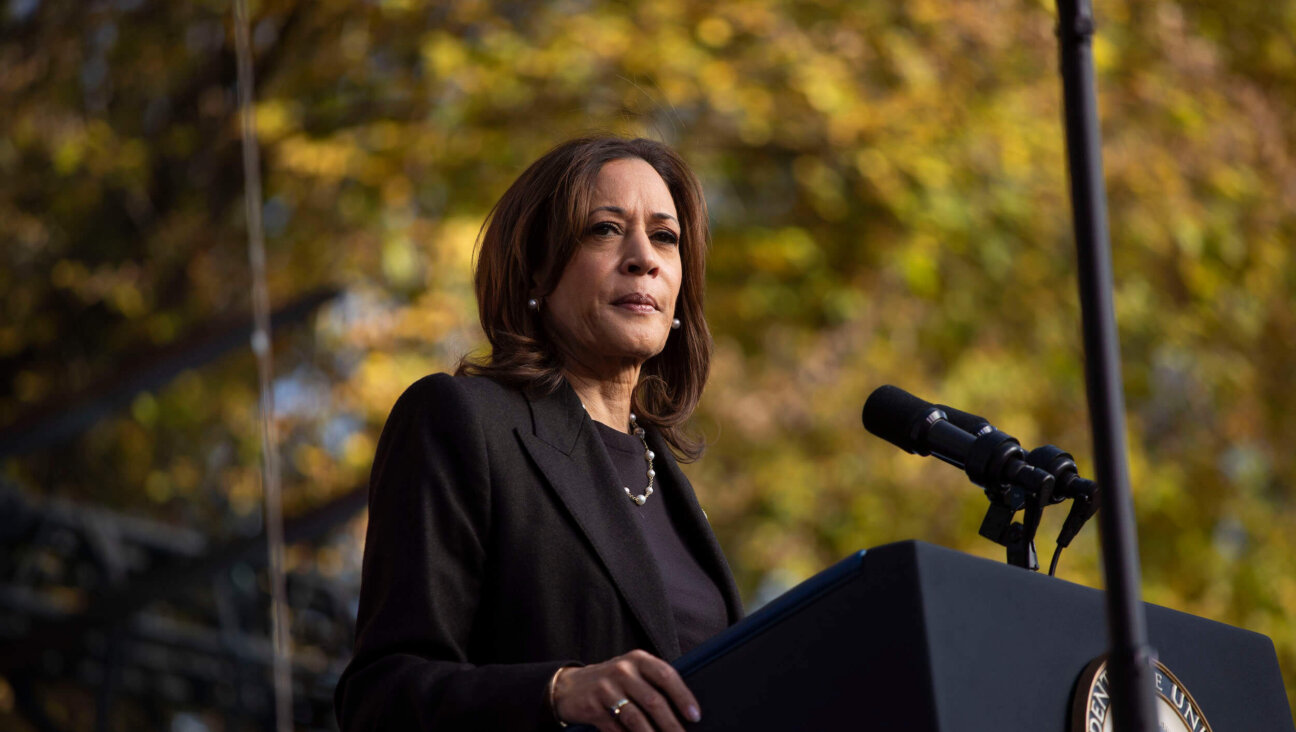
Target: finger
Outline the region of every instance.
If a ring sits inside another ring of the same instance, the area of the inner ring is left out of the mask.
[[[621,716],[611,710],[615,707],[616,701],[609,702],[595,701],[600,709],[594,718],[596,721],[590,723],[597,727],[600,732],[623,732],[627,729],[623,723]],[[615,697],[618,702],[621,697]],[[606,693],[599,695],[606,697]],[[622,707],[622,714],[626,713]],[[627,703],[626,707],[631,706]]]
[[[643,678],[664,692],[674,706],[685,719],[695,722],[700,721],[700,708],[696,699],[676,670],[664,661],[655,657],[640,660],[640,670]]]
[[[654,732],[654,727],[637,704],[633,701],[621,707],[619,714],[613,715],[615,720],[623,728],[632,732]]]
[[[683,732],[679,719],[669,700],[656,688],[641,678],[637,677],[625,681],[625,687],[632,704],[626,707],[634,706],[639,713],[652,721],[661,732]]]

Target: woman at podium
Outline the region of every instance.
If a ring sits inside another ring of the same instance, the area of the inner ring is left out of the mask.
[[[702,394],[712,342],[702,309],[708,222],[700,185],[680,156],[659,142],[603,137],[564,142],[531,165],[497,202],[480,240],[475,282],[480,319],[492,349],[487,357],[462,362],[455,375],[431,375],[410,386],[392,409],[378,446],[370,484],[369,514],[355,652],[336,689],[336,710],[342,730],[544,730],[583,722],[605,730],[676,730],[699,714],[696,701],[668,662],[741,618],[741,605],[725,559],[677,459],[696,459],[702,447],[682,429]]]

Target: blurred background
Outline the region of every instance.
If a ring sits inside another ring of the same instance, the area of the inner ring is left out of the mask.
[[[330,693],[350,650],[364,532],[366,475],[385,415],[406,385],[483,347],[470,283],[474,241],[491,205],[524,167],[559,140],[596,131],[648,136],[676,146],[702,177],[714,222],[706,310],[717,341],[712,378],[695,423],[711,446],[687,471],[733,565],[750,610],[855,549],[915,538],[1003,561],[1003,549],[976,535],[987,500],[957,470],[895,450],[862,430],[859,409],[872,389],[885,383],[986,416],[1027,445],[1063,445],[1092,476],[1052,5],[1041,0],[858,2],[853,0],[577,1],[264,0],[250,3],[276,373],[273,389],[282,451],[297,729],[333,730]],[[0,730],[168,729],[189,732],[270,728],[269,644],[255,363],[248,345],[251,299],[237,104],[232,1],[0,0]],[[1290,699],[1296,694],[1296,254],[1296,43],[1296,2],[1234,3],[1217,0],[1098,0],[1095,50],[1145,600],[1266,634],[1276,643]],[[1059,577],[1101,587],[1096,520],[1061,557]],[[1064,511],[1055,508],[1038,535],[1046,563]]]

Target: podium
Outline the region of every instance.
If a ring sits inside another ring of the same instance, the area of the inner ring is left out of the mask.
[[[1076,681],[1090,661],[1108,650],[1103,592],[914,540],[858,552],[805,582],[674,662],[700,703],[704,718],[690,730],[900,730],[911,732],[1069,732]],[[1271,640],[1263,635],[1147,604],[1149,639],[1159,659],[1193,696],[1215,732],[1294,732],[1293,723]]]

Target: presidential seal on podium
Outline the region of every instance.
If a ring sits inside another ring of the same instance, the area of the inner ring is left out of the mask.
[[[1089,663],[1080,676],[1073,699],[1071,732],[1112,732],[1113,724],[1109,682],[1106,657],[1102,656]],[[1176,676],[1162,663],[1154,661],[1154,684],[1157,695],[1156,718],[1159,732],[1213,732],[1197,703]]]

